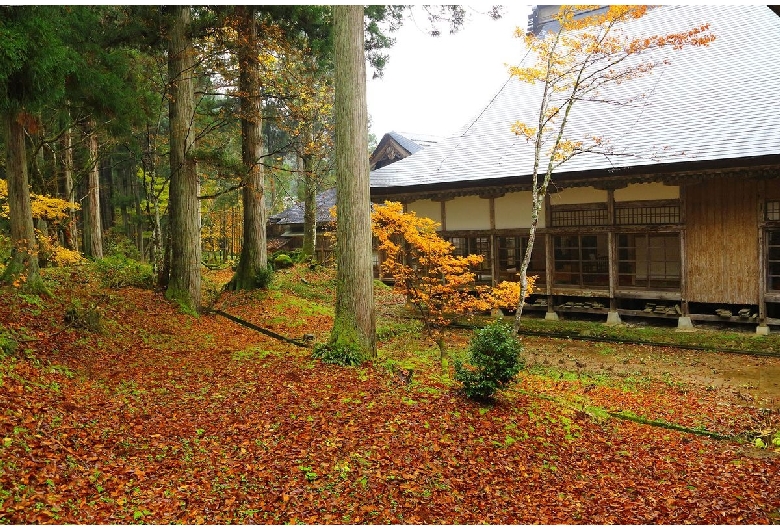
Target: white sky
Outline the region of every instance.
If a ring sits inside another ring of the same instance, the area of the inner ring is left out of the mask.
[[[402,28],[394,34],[397,43],[389,50],[390,59],[382,79],[367,79],[367,101],[372,131],[378,140],[389,131],[445,136],[458,130],[486,106],[508,77],[506,64],[514,64],[521,59],[522,41],[513,35],[517,26],[525,29],[530,6],[504,6],[504,16],[497,22],[479,13],[487,10],[487,6],[476,6],[468,10],[470,14],[466,24],[458,33],[451,35],[444,31],[438,38],[426,34],[427,20],[419,7],[415,9],[415,19],[407,17]]]

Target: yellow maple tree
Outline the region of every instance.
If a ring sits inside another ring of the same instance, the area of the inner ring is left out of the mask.
[[[71,211],[80,210],[80,204],[72,203],[62,199],[39,194],[31,193],[31,207],[33,219],[40,219],[46,221],[50,230],[55,230],[67,220]],[[84,260],[82,254],[76,250],[71,250],[61,246],[56,234],[49,234],[36,229],[35,234],[39,244],[39,252],[54,264],[61,266],[79,263]],[[7,202],[8,192],[7,181],[0,179],[0,218],[9,218],[9,207]]]
[[[479,295],[474,284],[475,278],[472,268],[482,262],[483,257],[478,255],[457,256],[453,254],[454,246],[436,234],[437,223],[431,219],[404,212],[401,203],[387,201],[382,205],[375,205],[372,214],[372,231],[378,242],[378,251],[384,256],[381,265],[384,275],[394,278],[394,286],[406,295],[408,303],[413,306],[423,322],[427,333],[431,336],[439,348],[442,362],[446,354],[445,329],[454,319],[473,312],[488,309],[488,304]]]
[[[531,144],[534,149],[532,176],[532,210],[528,244],[520,270],[520,283],[528,293],[527,269],[531,258],[539,216],[554,170],[575,156],[584,153],[608,154],[608,139],[595,133],[586,137],[573,139],[565,136],[573,105],[586,100],[615,105],[630,105],[647,96],[643,93],[623,99],[611,99],[602,89],[650,74],[657,66],[670,61],[651,52],[665,48],[676,50],[691,46],[706,46],[715,39],[706,23],[682,31],[665,34],[634,36],[627,31],[630,22],[645,16],[650,8],[642,5],[578,6],[563,5],[554,18],[559,29],[537,35],[518,28],[515,35],[524,40],[530,59],[529,64],[509,67],[510,74],[521,81],[539,86],[541,94],[534,124],[518,121],[511,125],[511,131]],[[525,297],[519,297],[514,329],[519,329]]]
[[[428,218],[418,216],[413,212],[404,212],[401,203],[388,201],[382,205],[375,205],[372,214],[372,231],[378,242],[378,250],[382,256],[381,268],[384,275],[393,278],[395,288],[403,293],[423,322],[427,333],[439,347],[441,360],[446,354],[445,334],[447,326],[455,319],[496,308],[505,309],[515,309],[521,291],[519,282],[503,282],[492,288],[476,286],[474,268],[485,259],[480,255],[457,256],[453,252],[455,247],[437,234],[438,223]],[[534,278],[530,278],[526,294],[533,290]]]

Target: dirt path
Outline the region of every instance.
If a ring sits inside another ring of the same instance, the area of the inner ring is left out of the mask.
[[[525,347],[526,359],[530,365],[536,364],[585,373],[604,374],[625,377],[635,377],[697,386],[716,391],[733,400],[748,404],[774,409],[780,407],[780,358],[708,352],[662,347],[591,342],[571,339],[558,339],[526,336],[522,338]]]

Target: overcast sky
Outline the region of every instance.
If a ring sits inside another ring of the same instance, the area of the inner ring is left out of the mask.
[[[474,7],[464,28],[454,35],[444,33],[438,37],[431,37],[426,33],[427,21],[417,7],[415,19],[407,18],[402,28],[395,34],[396,43],[389,51],[390,59],[382,79],[368,79],[367,90],[368,111],[372,121],[371,129],[379,141],[385,133],[391,131],[442,136],[448,135],[459,129],[486,106],[508,77],[506,63],[517,63],[521,57],[521,40],[514,36],[514,28],[526,28],[530,6],[505,6],[503,19],[495,21],[475,11],[485,11],[488,7]]]

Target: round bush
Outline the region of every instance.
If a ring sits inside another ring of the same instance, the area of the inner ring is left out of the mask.
[[[291,257],[286,254],[278,254],[274,259],[274,265],[276,269],[282,269],[292,267],[294,263]]]
[[[480,400],[490,399],[496,391],[507,386],[524,367],[524,360],[521,356],[522,348],[511,325],[501,320],[496,320],[484,328],[475,332],[469,346],[469,355],[467,363],[455,361],[455,378],[463,384],[464,391],[469,398]]]

